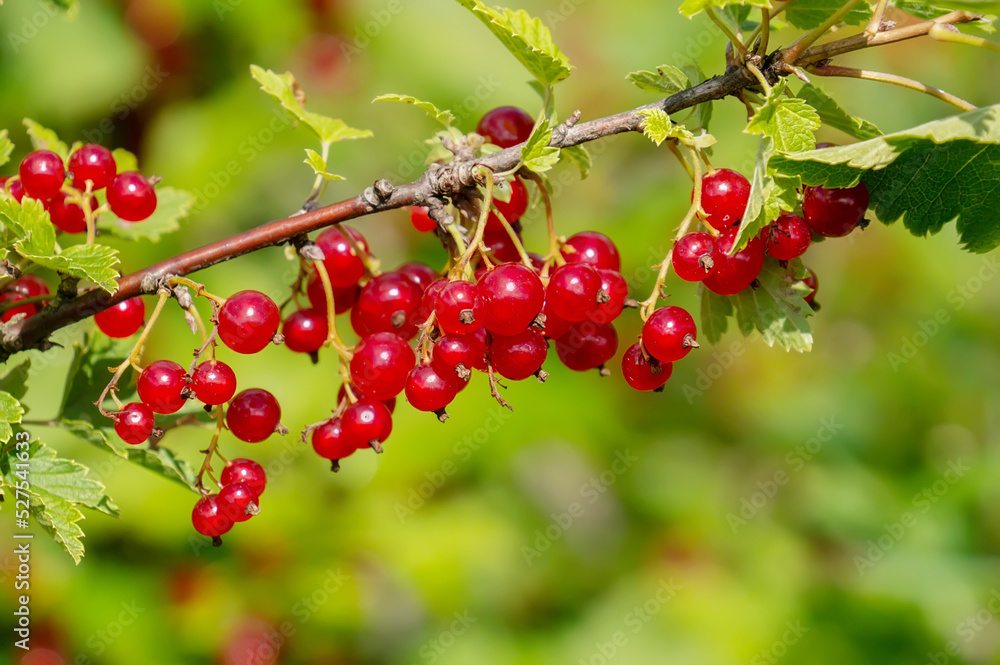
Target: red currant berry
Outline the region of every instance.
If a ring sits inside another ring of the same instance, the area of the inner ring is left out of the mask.
[[[373,278],[361,289],[357,302],[351,312],[351,323],[358,335],[363,336],[379,332],[390,332],[411,340],[418,332],[417,318],[422,296],[422,290],[406,276],[396,272],[387,272]]]
[[[545,291],[539,278],[531,269],[520,263],[504,263],[487,272],[479,283],[478,288],[482,325],[490,332],[497,335],[516,335],[527,328],[541,311],[545,300]]]
[[[517,249],[506,230],[499,232],[487,232],[484,236],[483,241],[491,253],[491,260],[495,263],[516,262],[520,261],[520,255]]]
[[[38,150],[28,154],[22,161],[19,168],[20,181],[25,193],[30,197],[44,201],[57,195],[62,188],[65,178],[65,170],[62,160],[57,153],[47,150]]]
[[[7,323],[19,314],[24,314],[26,318],[32,316],[37,313],[37,307],[33,304],[25,304],[27,305],[16,306],[6,310],[0,316],[0,322]],[[18,302],[26,299],[26,296],[19,293],[11,292],[0,294],[0,305]]]
[[[811,230],[801,217],[784,211],[780,216],[765,229],[763,236],[766,242],[766,253],[773,258],[783,261],[790,261],[803,255],[811,243]]]
[[[53,198],[46,202],[45,206],[49,213],[52,224],[64,232],[72,234],[87,232],[86,216],[83,209],[78,203],[67,203],[67,197],[66,193],[59,192]],[[92,212],[98,205],[96,199],[92,197],[90,203]]]
[[[599,306],[598,295],[601,289],[601,278],[595,269],[585,263],[569,263],[558,267],[551,273],[546,292],[546,302],[555,314],[566,321],[575,322],[584,320]]]
[[[685,281],[694,282],[702,281],[714,272],[718,261],[718,251],[715,239],[707,233],[697,232],[687,234],[678,240],[673,249],[671,260],[672,266],[676,274]]]
[[[294,352],[305,353],[313,353],[319,350],[327,340],[328,334],[327,312],[316,309],[297,310],[288,317],[283,324],[282,331],[287,348]]]
[[[481,304],[477,287],[471,283],[459,280],[451,282],[444,286],[437,295],[435,307],[437,324],[448,334],[465,334],[473,331],[482,325]]]
[[[545,317],[545,321],[542,333],[546,339],[556,339],[566,333],[573,324],[560,317],[552,311],[547,301],[543,308],[542,313]]]
[[[407,277],[415,284],[419,287],[422,293],[435,281],[439,279],[438,273],[432,267],[420,262],[407,262],[394,271]]]
[[[359,246],[363,252],[367,254],[369,250],[366,240],[359,232],[349,227],[343,226],[328,228],[318,236],[315,243],[324,253],[324,263],[332,286],[342,288],[356,284],[365,274],[365,266],[363,260],[354,249],[345,232],[349,235],[355,245]]]
[[[356,283],[345,287],[332,287],[332,293],[334,301],[335,313],[339,315],[349,311],[354,305],[361,290]],[[324,313],[327,311],[326,295],[322,282],[315,274],[309,281],[307,287],[307,295],[312,307]]]
[[[809,268],[807,268],[808,273],[806,277],[801,281],[812,290],[802,298],[808,303],[813,304],[819,285],[818,279],[815,273]]]
[[[477,126],[476,132],[501,148],[506,148],[522,143],[528,139],[534,126],[534,119],[524,110],[514,106],[503,106],[491,110],[482,117]]]
[[[454,400],[458,390],[457,375],[452,371],[439,372],[432,364],[423,364],[415,367],[408,375],[405,391],[407,401],[418,410],[426,412],[433,412],[444,408]]]
[[[6,185],[7,191],[17,202],[21,203],[25,195],[24,188],[19,178]]]
[[[264,492],[266,485],[266,473],[262,466],[254,460],[243,458],[231,459],[223,470],[220,479],[223,486],[239,482],[247,485],[253,493],[259,496]]]
[[[686,356],[697,344],[696,340],[697,332],[694,321],[689,313],[680,307],[670,306],[655,310],[642,327],[642,342],[649,354],[661,362],[674,362]]]
[[[365,395],[376,400],[389,400],[403,391],[409,371],[414,367],[417,358],[407,342],[395,334],[383,332],[373,334],[362,339],[356,347],[350,363],[351,380]]]
[[[441,373],[454,373],[458,365],[462,365],[466,370],[476,369],[484,372],[487,368],[486,355],[485,330],[480,329],[484,335],[481,339],[476,333],[465,335],[446,335],[439,338],[434,344],[432,362]]]
[[[343,383],[338,390],[337,400],[337,404],[343,403],[347,396],[346,389]],[[384,403],[391,413],[394,413],[396,402],[396,397],[393,397],[387,400],[379,400]],[[352,386],[352,392],[356,400],[366,399],[366,397],[356,386]]]
[[[438,279],[430,284],[424,291],[421,299],[421,303],[417,315],[417,321],[419,325],[423,325],[435,310],[438,296],[443,288],[449,284],[449,280],[445,279]]]
[[[108,337],[120,339],[130,337],[143,327],[145,312],[144,302],[141,297],[135,297],[115,304],[111,307],[96,314],[94,320],[98,328]]]
[[[740,223],[747,207],[751,187],[749,181],[740,173],[727,169],[719,169],[702,178],[701,207],[705,214],[705,220],[708,225],[720,232]]]
[[[279,425],[281,413],[280,405],[272,394],[264,389],[253,388],[241,391],[234,397],[226,414],[226,425],[239,440],[250,443],[255,443],[263,441],[269,437]]]
[[[93,144],[88,144],[81,147],[71,154],[68,162],[70,175],[74,187],[82,191],[86,191],[86,181],[91,181],[92,185],[91,190],[96,191],[104,188],[111,183],[117,173],[117,167],[111,151],[101,145]]]
[[[196,368],[191,378],[191,387],[197,398],[205,404],[212,405],[222,404],[230,400],[236,392],[237,380],[234,371],[226,364],[220,361],[209,360],[201,363]]]
[[[555,345],[558,356],[562,363],[571,370],[584,371],[602,366],[614,356],[618,347],[618,337],[614,326],[609,323],[597,323],[590,321],[574,323],[567,333],[557,339]]]
[[[140,444],[148,439],[154,427],[154,415],[148,406],[139,402],[132,402],[124,406],[114,417],[114,427],[117,434],[128,444]]]
[[[386,441],[392,430],[392,417],[387,407],[382,401],[366,398],[347,407],[341,419],[342,425],[342,435],[348,444],[353,442],[356,448],[372,447],[379,451],[380,444]]]
[[[437,223],[429,217],[428,208],[424,206],[412,206],[410,209],[410,221],[413,226],[418,232],[425,233],[434,231],[437,227]]]
[[[30,298],[50,294],[51,292],[47,283],[41,278],[35,275],[28,274],[17,279],[8,286],[9,290],[22,295],[26,298]]]
[[[628,296],[628,286],[625,280],[618,271],[609,269],[597,269],[601,279],[601,290],[608,295],[608,301],[600,304],[588,316],[588,320],[600,323],[610,323],[619,317],[623,310],[625,302]]]
[[[118,174],[107,188],[107,200],[112,212],[123,220],[134,222],[143,221],[152,215],[157,205],[157,196],[154,188],[144,176],[137,172],[124,172]]]
[[[528,191],[522,180],[516,176],[511,182],[511,195],[509,201],[494,199],[493,204],[511,226],[526,213],[529,203]],[[507,233],[497,215],[491,211],[488,217],[487,228],[495,233]]]
[[[280,324],[280,316],[278,308],[271,298],[257,291],[247,290],[238,292],[226,300],[219,312],[218,336],[226,346],[237,353],[250,354],[259,352],[270,343]]]
[[[523,380],[539,371],[548,353],[548,347],[542,334],[531,327],[517,335],[504,337],[494,337],[490,346],[490,360],[495,371],[505,378],[512,380]]]
[[[223,486],[218,495],[217,501],[220,512],[227,518],[235,522],[242,522],[246,521],[259,512],[258,504],[259,496],[246,484],[239,481]]]
[[[763,242],[760,236],[755,237],[740,251],[732,255],[728,253],[732,247],[737,234],[728,234],[717,239],[718,253],[718,258],[715,269],[711,275],[704,280],[705,286],[714,293],[721,295],[734,295],[742,291],[749,286],[759,274],[763,266],[764,255]]]
[[[171,414],[179,410],[185,402],[182,392],[186,384],[185,371],[183,367],[177,363],[169,360],[159,360],[151,363],[142,371],[139,377],[137,386],[139,397],[154,413],[165,414]]]
[[[664,385],[671,376],[673,364],[669,362],[660,362],[650,356],[649,361],[644,354],[640,343],[634,343],[624,354],[622,360],[622,369],[625,380],[634,390],[645,391],[654,390]]]
[[[869,204],[869,193],[864,183],[860,183],[854,187],[842,189],[828,189],[822,186],[805,188],[802,205],[805,221],[811,229],[820,235],[831,237],[841,237],[850,233],[862,220]]]
[[[563,257],[570,263],[581,263],[589,265],[596,269],[601,268],[620,271],[621,263],[619,251],[611,239],[602,233],[591,231],[584,231],[576,234],[567,239],[562,251]]]
[[[233,527],[233,521],[222,514],[218,501],[218,494],[211,494],[202,497],[195,505],[192,514],[192,522],[195,529],[203,535],[215,538],[228,532]]]
[[[358,449],[356,444],[343,435],[342,422],[340,418],[335,418],[328,421],[312,432],[311,441],[314,450],[320,457],[331,460],[340,460],[350,456]]]

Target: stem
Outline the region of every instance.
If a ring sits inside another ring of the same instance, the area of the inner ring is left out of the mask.
[[[762,18],[760,26],[762,35],[762,39],[760,47],[756,51],[757,54],[766,54],[769,43],[770,35],[770,22],[771,18],[767,9],[765,8],[761,8],[761,12]],[[752,44],[752,39],[750,43]]]
[[[879,32],[888,4],[888,0],[879,0],[871,18],[865,29],[864,34],[867,36],[874,36]]]
[[[464,252],[452,270],[452,273],[458,275],[465,269],[477,249],[482,243],[488,218],[492,204],[493,196],[493,173],[485,168],[486,173],[485,182],[485,197],[480,211],[480,215],[473,238]]]
[[[336,325],[336,321],[335,317],[336,313],[332,286],[325,265],[322,261],[314,261],[313,266],[322,283],[324,290],[327,308],[328,336],[326,345],[336,349],[341,358],[341,363],[350,359],[351,355],[339,335]]]
[[[196,485],[201,490],[204,495],[209,493],[204,486],[203,477],[207,473],[212,481],[221,487],[219,483],[212,474],[212,457],[216,454],[221,433],[224,428],[224,420],[225,410],[222,404],[216,407],[216,426],[211,440],[209,446],[205,451],[205,458],[201,466],[197,475]]]
[[[195,295],[205,297],[215,302],[220,306],[225,305],[226,299],[208,292],[205,288],[203,284],[198,283],[185,277],[172,275],[170,279],[171,286],[182,285],[187,286],[195,291]]]
[[[553,261],[558,265],[564,265],[566,262],[560,251],[559,240],[555,227],[553,209],[550,195],[542,179],[538,174],[528,171],[526,176],[533,181],[539,189],[545,210],[546,218],[548,241],[548,254],[545,258],[545,263],[548,264]]]
[[[705,8],[709,17],[720,29],[738,51],[744,60],[749,55],[747,47],[742,42],[732,31],[728,25],[721,19],[720,19],[710,5]]]
[[[953,105],[964,111],[975,110],[977,107],[947,92],[935,87],[929,86],[921,82],[901,76],[867,70],[832,66],[822,67],[810,66],[808,72],[823,76],[848,77],[887,83],[922,92]]]
[[[785,55],[786,60],[790,62],[795,61],[799,54],[818,40],[835,25],[841,21],[844,16],[860,1],[858,0],[848,0],[848,2],[830,16],[819,26],[812,31],[804,35],[798,39],[786,50]]]
[[[677,141],[672,140],[667,142],[668,147],[678,160],[691,179],[694,180],[694,172],[679,148]]]
[[[499,209],[493,206],[494,212],[504,228],[515,247],[523,264],[529,268],[533,268],[532,262],[516,232]]]
[[[758,68],[752,63],[748,62],[746,65],[747,69],[754,75],[764,91],[766,97],[770,97],[772,93],[772,89],[766,78]]]
[[[14,308],[31,304],[41,303],[55,298],[56,294],[45,294],[43,295],[35,296],[14,301],[8,301],[0,303],[0,314]]]
[[[936,24],[930,28],[928,35],[935,40],[972,46],[1000,52],[1000,43],[994,42],[981,37],[965,34],[941,24]]]

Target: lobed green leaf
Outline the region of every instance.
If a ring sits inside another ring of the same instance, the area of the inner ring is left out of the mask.
[[[792,26],[804,30],[810,30],[819,26],[844,5],[844,0],[795,0],[786,5],[785,17]],[[866,23],[870,20],[872,13],[871,7],[867,1],[863,1],[854,6],[843,18],[843,22],[852,25],[861,25]]]
[[[26,128],[34,150],[49,150],[54,152],[60,156],[64,162],[69,158],[69,150],[66,143],[60,140],[54,131],[43,126],[31,119],[26,118],[22,121]]]
[[[823,123],[839,130],[859,140],[867,140],[883,135],[878,127],[869,121],[852,116],[839,106],[836,101],[821,89],[811,84],[805,84],[800,89],[798,95],[803,101],[815,109]]]
[[[1,166],[7,163],[14,148],[14,144],[9,139],[8,130],[4,129],[0,131],[0,166]]]
[[[691,86],[691,82],[687,74],[677,67],[666,65],[661,65],[653,72],[641,70],[629,73],[626,78],[643,91],[671,95],[686,89]]]
[[[821,126],[820,116],[816,110],[802,99],[791,97],[786,97],[782,94],[787,84],[783,81],[773,88],[772,93],[756,111],[747,125],[746,133],[769,136],[773,141],[775,150],[783,152],[796,152],[813,149],[815,145],[814,131]]]
[[[454,114],[449,110],[442,110],[432,103],[418,99],[412,96],[391,93],[381,95],[375,98],[372,102],[387,101],[392,101],[410,104],[424,111],[435,120],[442,124],[446,128],[450,128],[455,119]]]

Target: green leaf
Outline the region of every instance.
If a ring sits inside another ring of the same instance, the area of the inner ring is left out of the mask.
[[[260,85],[263,90],[282,105],[291,114],[309,127],[323,143],[333,143],[344,140],[366,138],[374,135],[371,131],[352,128],[342,121],[305,110],[304,105],[304,93],[293,75],[289,72],[278,74],[270,70],[266,70],[256,65],[251,65],[250,70],[253,77]]]
[[[785,17],[792,26],[805,30],[810,30],[819,26],[844,5],[844,0],[795,0],[786,6]],[[855,25],[865,24],[871,18],[872,10],[868,2],[860,2],[846,14],[843,20],[846,24]]]
[[[814,108],[801,99],[785,97],[782,93],[786,85],[784,81],[774,87],[772,93],[756,111],[750,120],[746,129],[747,133],[769,136],[773,139],[775,149],[782,152],[796,152],[813,149],[815,145],[815,137],[813,132],[821,126],[820,116]]]
[[[106,423],[111,422],[99,414],[94,404],[102,389],[112,377],[112,370],[121,364],[128,356],[134,344],[134,340],[126,339],[113,339],[92,330],[86,334],[82,342],[75,342],[73,346],[73,356],[67,371],[66,388],[63,395],[57,417],[64,419]],[[132,370],[128,368],[119,381],[119,386],[128,386]]]
[[[27,360],[10,370],[0,381],[0,390],[10,393],[15,399],[20,400],[24,397],[27,391],[27,381],[30,375],[31,361]]]
[[[934,19],[946,14],[955,9],[966,10],[982,14],[994,14],[994,16],[987,16],[985,21],[961,24],[965,27],[987,33],[995,32],[992,22],[1000,11],[1000,3],[993,0],[984,1],[970,0],[963,2],[951,2],[947,0],[932,3],[919,0],[896,0],[893,4],[899,9],[913,16],[926,20]]]
[[[552,136],[552,131],[547,120],[543,120],[533,131],[523,147],[521,157],[523,165],[533,172],[540,173],[550,169],[559,161],[560,149],[549,146]]]
[[[868,140],[882,135],[881,131],[872,123],[866,120],[854,117],[841,108],[836,101],[821,89],[811,84],[805,84],[800,88],[798,96],[815,109],[823,123],[839,130],[859,140]]]
[[[170,450],[161,446],[155,449],[140,447],[130,446],[127,451],[128,460],[153,472],[160,476],[177,483],[189,489],[193,492],[198,493],[196,473],[189,463],[179,458]]]
[[[0,130],[0,166],[1,166],[7,163],[14,148],[14,144],[9,140],[8,131],[5,129]]]
[[[19,423],[25,411],[16,397],[8,392],[0,391],[0,442],[6,442],[14,435],[10,424]]]
[[[729,297],[736,315],[738,327],[744,336],[748,336],[755,331],[760,333],[764,342],[770,346],[778,345],[787,351],[807,352],[811,350],[813,341],[807,317],[813,314],[812,307],[803,299],[804,291],[795,275],[800,271],[798,267],[783,268],[776,260],[767,257],[764,267],[758,277],[759,287],[745,289],[737,295]]]
[[[628,74],[626,78],[643,91],[671,95],[690,87],[691,83],[687,75],[679,68],[668,65],[660,65],[655,72],[641,70]]]
[[[767,0],[685,0],[680,6],[679,10],[684,16],[691,17],[703,11],[709,7],[725,7],[731,5],[748,5],[752,7],[765,7],[770,8],[772,4]]]
[[[140,222],[130,222],[120,219],[110,211],[102,212],[98,219],[98,228],[103,232],[128,240],[147,240],[157,242],[165,235],[179,230],[181,220],[187,218],[193,209],[196,199],[195,195],[187,191],[168,187],[156,187],[157,207],[150,217]]]
[[[327,180],[343,180],[345,179],[341,176],[327,172],[327,163],[320,154],[315,151],[310,149],[306,149],[307,158],[303,161],[312,168],[316,174]]]
[[[577,145],[561,149],[561,155],[578,167],[581,175],[581,179],[586,179],[591,171],[592,165],[592,157],[584,145]]]
[[[713,345],[718,343],[727,329],[729,317],[733,316],[734,312],[730,297],[717,295],[701,284],[701,326],[699,331],[703,338]]]
[[[72,276],[90,280],[109,293],[113,293],[117,288],[118,270],[114,267],[119,265],[118,250],[107,246],[97,244],[87,245],[80,244],[68,247],[58,254],[47,256],[24,256],[38,264]]]
[[[14,248],[23,255],[49,255],[55,251],[55,232],[42,202],[25,197],[20,204],[12,198],[0,198],[0,221],[15,238]]]
[[[412,96],[391,93],[381,95],[375,98],[372,102],[385,101],[394,101],[413,105],[423,110],[431,117],[440,123],[446,128],[450,128],[456,117],[448,110],[441,110],[437,106],[430,102],[420,100]]]
[[[549,30],[540,19],[531,17],[524,9],[516,11],[504,8],[492,8],[485,5],[479,0],[458,0],[458,2],[469,10],[481,20],[500,41],[543,86],[550,86],[570,76],[571,66],[567,58],[553,41]]]
[[[645,118],[641,126],[644,135],[658,146],[667,138],[676,139],[682,143],[698,150],[704,150],[717,142],[713,136],[704,132],[697,136],[684,126],[672,122],[665,112],[657,108],[640,110],[639,114]]]
[[[81,540],[85,536],[77,522],[81,521],[84,517],[81,511],[73,503],[51,495],[44,491],[30,492],[31,498],[31,514],[34,520],[69,554],[76,564],[80,563],[85,553],[85,549]]]
[[[118,172],[131,171],[138,171],[138,161],[135,155],[129,151],[122,148],[116,148],[112,153]],[[158,197],[161,190],[157,189]]]
[[[773,140],[765,136],[759,140],[754,170],[750,179],[751,187],[747,205],[736,240],[733,245],[732,251],[739,251],[769,223],[775,219],[780,213],[774,198],[775,181],[768,171],[768,164],[773,151]]]
[[[47,149],[56,153],[62,158],[65,163],[69,156],[69,151],[67,145],[59,139],[55,132],[42,126],[29,118],[25,118],[23,122],[35,150]]]
[[[947,222],[955,221],[962,243],[967,250],[979,253],[986,252],[1000,245],[1000,214],[995,203],[1000,187],[1000,104],[982,108],[860,143],[795,154],[775,155],[771,160],[771,167],[781,174],[800,177],[804,184],[832,187],[851,187],[863,180],[869,190],[872,208],[883,223],[890,224],[902,219],[905,227],[916,236],[938,233]]]

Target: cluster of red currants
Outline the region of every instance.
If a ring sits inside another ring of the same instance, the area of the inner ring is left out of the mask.
[[[266,471],[255,461],[245,458],[236,458],[227,463],[222,472],[220,479],[221,490],[216,494],[207,494],[202,496],[195,505],[192,514],[192,523],[196,530],[203,535],[216,539],[229,531],[235,523],[246,521],[260,512],[259,505],[259,498],[266,486]]]
[[[0,179],[0,184],[16,201],[21,202],[25,196],[42,201],[54,225],[63,232],[74,234],[87,232],[87,214],[99,212],[98,201],[92,194],[106,188],[107,203],[111,211],[121,219],[131,222],[146,220],[156,210],[157,198],[153,184],[141,174],[133,171],[119,172],[113,155],[107,148],[96,144],[87,144],[76,149],[65,164],[59,155],[49,150],[37,150],[30,153],[20,163],[18,175]],[[66,184],[67,175],[70,183]]]

